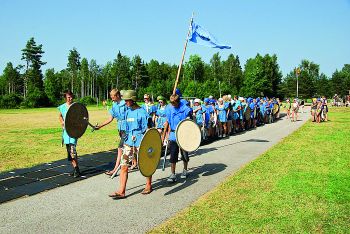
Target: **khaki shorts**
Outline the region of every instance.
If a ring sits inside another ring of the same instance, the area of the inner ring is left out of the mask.
[[[136,147],[132,147],[128,145],[124,145],[123,148],[123,153],[120,164],[122,166],[130,165],[128,164],[136,157],[138,152],[138,148]]]

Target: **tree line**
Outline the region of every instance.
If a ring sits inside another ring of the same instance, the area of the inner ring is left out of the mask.
[[[41,60],[44,53],[42,44],[37,44],[34,38],[30,38],[22,51],[22,58],[23,64],[16,65],[8,62],[0,78],[0,108],[36,107],[55,106],[62,102],[62,92],[67,89],[72,90],[79,101],[87,104],[108,99],[109,92],[112,88],[125,89],[133,89],[137,91],[138,98],[142,99],[144,92],[155,96],[162,95],[167,97],[171,94],[176,77],[178,65],[161,62],[153,59],[146,63],[138,54],[131,58],[118,52],[115,59],[103,65],[97,64],[96,60],[83,58],[75,47],[68,52],[66,68],[58,71],[52,68],[47,69],[43,74],[41,67],[47,63]],[[205,63],[199,55],[191,55],[184,65],[180,75],[179,87],[184,96],[201,98],[211,95],[217,97],[226,94],[249,96],[264,96],[285,98],[296,96],[297,78],[299,85],[299,98],[309,98],[317,96],[325,96],[330,97],[336,94],[343,96],[348,94],[350,87],[350,64],[345,64],[341,71],[336,70],[330,78],[320,72],[320,66],[311,61],[304,60],[284,77],[278,65],[278,59],[276,55],[262,55],[258,54],[253,58],[248,58],[243,69],[238,55],[230,54],[226,60],[221,58],[220,53],[214,53],[209,63]],[[300,68],[300,74],[295,73],[296,68]]]

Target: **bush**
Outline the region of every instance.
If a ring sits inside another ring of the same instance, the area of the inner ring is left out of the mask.
[[[90,96],[86,96],[77,101],[85,105],[89,105],[96,104],[96,100],[92,97]]]
[[[41,91],[36,88],[31,92],[28,92],[28,95],[24,101],[24,102],[21,103],[21,107],[29,108],[40,107],[46,107],[50,105],[50,102],[45,92],[43,91]]]
[[[23,97],[22,97],[17,94],[8,94],[1,97],[0,98],[0,108],[6,109],[19,108],[22,101],[23,101]]]

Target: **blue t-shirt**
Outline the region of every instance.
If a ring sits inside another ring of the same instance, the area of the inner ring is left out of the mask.
[[[249,106],[251,110],[251,118],[254,118],[254,112],[255,106],[256,106],[254,102],[251,102],[249,105]]]
[[[202,106],[203,109],[204,107],[206,111],[205,112],[205,119],[206,117],[205,121],[207,126],[208,126],[209,122],[210,119],[212,114],[214,113],[214,109],[212,105],[205,105],[207,106]]]
[[[141,107],[145,110],[148,115],[148,118],[151,118],[153,113],[155,113],[157,109],[157,106],[154,105],[149,103],[149,104],[144,103]]]
[[[128,108],[125,103],[125,100],[121,100],[119,103],[115,102],[113,103],[112,107],[109,111],[109,112],[113,118],[117,119],[117,127],[119,131],[125,131],[126,128],[125,115]]]
[[[192,109],[182,102],[180,100],[179,107],[177,108],[170,104],[166,107],[166,117],[169,124],[170,130],[169,140],[174,141],[176,141],[176,137],[175,132],[176,128],[180,121],[184,120],[192,114]]]
[[[76,146],[77,142],[77,139],[75,138],[70,137],[67,132],[65,128],[64,129],[62,135],[63,140],[64,144],[75,144]],[[66,104],[66,103],[63,104],[58,107],[58,109],[62,115],[63,119],[64,121],[68,110],[68,108]]]
[[[156,113],[157,118],[156,121],[156,127],[160,129],[164,128],[164,124],[166,121],[166,106],[162,106],[158,105]]]
[[[125,118],[126,120],[126,136],[125,141],[124,143],[130,146],[132,146],[139,147],[143,136],[147,128],[148,115],[146,111],[142,108],[135,108],[137,109],[128,108],[126,112]],[[132,140],[132,136],[136,137],[135,141]]]
[[[219,113],[218,114],[218,120],[221,122],[227,122],[227,105],[223,104],[222,106],[216,105],[216,111],[217,109]]]
[[[200,109],[196,112],[195,117],[196,115],[196,123],[199,125],[203,125],[204,120],[203,119],[203,113],[206,113],[206,110],[204,106],[194,106],[193,109],[194,112],[195,110]],[[202,107],[201,108],[201,109],[198,108]]]

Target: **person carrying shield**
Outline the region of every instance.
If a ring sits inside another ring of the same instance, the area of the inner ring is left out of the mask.
[[[127,109],[127,107],[124,100],[121,99],[124,90],[119,91],[118,89],[112,89],[110,92],[110,96],[113,102],[112,108],[109,111],[110,115],[108,119],[100,125],[96,126],[95,130],[98,130],[107,125],[113,121],[113,119],[117,119],[117,126],[119,134],[120,140],[118,147],[118,153],[117,158],[114,169],[110,171],[106,171],[105,174],[111,176],[113,175],[118,168],[121,158],[122,154],[122,150],[124,142],[126,126],[125,118],[125,114]]]
[[[183,120],[187,118],[191,118],[192,114],[192,109],[186,105],[183,101],[180,100],[180,96],[176,94],[170,95],[170,101],[171,105],[168,105],[166,109],[166,116],[167,120],[165,124],[164,134],[162,136],[162,141],[165,142],[165,137],[168,133],[169,139],[170,152],[171,174],[166,181],[171,182],[176,182],[176,177],[175,173],[176,165],[178,158],[179,151],[181,152],[182,158],[184,165],[183,173],[181,174],[181,178],[187,178],[188,174],[187,169],[188,171],[188,160],[189,162],[188,152],[180,150],[179,146],[176,141],[175,131],[179,123]]]
[[[69,174],[74,177],[77,178],[81,176],[81,175],[78,164],[77,154],[76,147],[77,143],[77,139],[69,136],[65,128],[64,120],[65,120],[68,109],[71,105],[73,103],[74,95],[70,90],[66,90],[65,92],[64,90],[64,98],[66,102],[58,107],[59,113],[59,120],[63,130],[62,135],[62,147],[64,143],[65,144],[67,149],[68,161],[70,161],[73,167],[73,171]]]
[[[139,147],[143,136],[147,129],[148,117],[147,112],[136,103],[136,92],[133,90],[128,90],[124,92],[122,99],[126,101],[125,102],[128,108],[125,115],[126,125],[126,135],[123,148],[123,152],[120,164],[121,165],[120,180],[120,185],[119,190],[108,196],[112,197],[114,199],[122,199],[126,197],[125,193],[128,177],[128,166],[138,152]],[[145,195],[152,192],[152,188],[151,181],[152,177],[146,177],[146,184],[145,189],[141,193]]]

